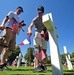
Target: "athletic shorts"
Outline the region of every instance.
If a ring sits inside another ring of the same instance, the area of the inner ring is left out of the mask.
[[[36,31],[35,30],[35,35],[33,40],[35,48],[36,47],[40,47],[39,46],[43,48],[41,49],[47,49],[47,41],[45,41],[45,39],[41,37],[41,33],[40,33]]]
[[[9,28],[5,28],[7,29],[4,29],[2,36],[0,36],[0,44],[4,46],[4,47],[10,49],[8,50],[13,50],[15,48],[16,40],[16,34],[12,32],[13,31]]]

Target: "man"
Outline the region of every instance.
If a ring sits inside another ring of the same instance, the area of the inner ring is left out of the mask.
[[[20,5],[18,8],[17,6],[16,12],[10,11],[4,19],[0,27],[1,30],[3,30],[3,33],[1,37],[0,38],[0,53],[2,56],[1,62],[0,65],[0,70],[5,69],[3,68],[8,69],[9,69],[6,65],[5,60],[7,57],[10,50],[14,50],[16,42],[16,33],[18,32],[18,28],[21,27],[22,27],[23,24],[24,23],[19,21],[19,16],[23,11],[23,9]]]
[[[43,68],[42,63],[40,67],[39,61],[40,62],[43,63],[45,65],[44,62],[45,57],[46,59],[46,40],[48,39],[45,38],[45,34],[47,31],[45,27],[42,22],[42,16],[44,12],[44,7],[43,6],[39,6],[38,9],[38,16],[34,18],[32,22],[28,28],[28,32],[27,33],[29,37],[32,35],[32,29],[34,25],[35,27],[35,31],[34,42],[34,46],[36,49],[36,55],[35,53],[36,61],[36,71],[42,71],[42,69],[45,70],[45,66]],[[43,55],[40,54],[43,53]]]

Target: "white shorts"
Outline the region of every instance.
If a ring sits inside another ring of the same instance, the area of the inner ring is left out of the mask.
[[[40,34],[42,33],[40,33],[36,31],[35,30],[35,35],[33,40],[34,44],[35,47],[39,47],[39,46],[43,48],[41,49],[47,49],[47,40],[46,42],[44,38],[41,38]]]

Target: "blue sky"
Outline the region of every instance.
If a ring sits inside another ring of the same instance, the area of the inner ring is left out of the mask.
[[[16,11],[16,9],[18,6],[22,6],[24,10],[24,14],[23,12],[20,16],[20,20],[24,20],[26,24],[26,26],[22,28],[26,31],[24,32],[21,31],[19,35],[17,35],[16,45],[17,45],[23,41],[23,40],[27,38],[27,29],[31,22],[34,17],[37,16],[37,7],[41,5],[43,5],[45,9],[44,15],[45,14],[49,13],[51,12],[53,16],[54,22],[54,23],[57,27],[57,31],[59,36],[58,41],[59,48],[60,52],[60,54],[63,54],[64,52],[63,46],[65,45],[67,48],[69,53],[70,53],[74,52],[74,33],[73,35],[74,29],[74,0],[1,0],[0,3],[0,23],[1,25],[2,21],[6,15],[9,11]],[[32,47],[33,47],[33,40],[32,40],[34,36],[34,28],[32,29],[33,33],[31,37],[31,40],[32,44],[30,45],[21,46],[20,49],[21,47],[21,51],[23,55],[26,53],[27,49],[29,46]],[[47,54],[50,55],[50,51],[49,42],[48,45]]]

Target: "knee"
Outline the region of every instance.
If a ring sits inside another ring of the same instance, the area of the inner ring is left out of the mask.
[[[8,49],[7,47],[3,49],[5,51],[3,52],[9,53],[9,47]]]

